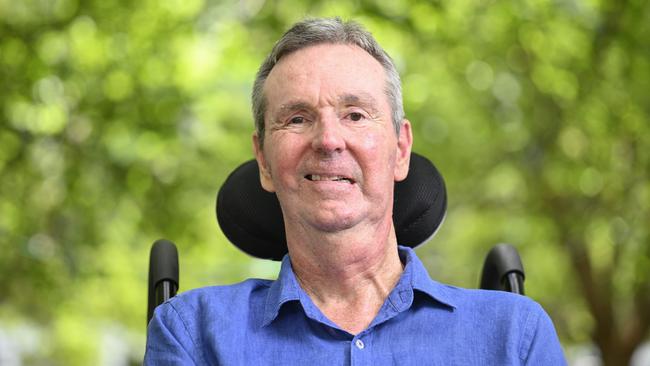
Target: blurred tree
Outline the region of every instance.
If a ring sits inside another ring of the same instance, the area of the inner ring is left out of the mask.
[[[647,225],[650,220],[649,157],[647,148],[650,99],[643,91],[650,75],[648,5],[642,2],[606,1],[597,4],[528,2],[524,3],[490,2],[479,5],[450,3],[418,7],[418,16],[410,18],[408,30],[432,26],[442,35],[431,38],[418,31],[419,50],[431,50],[447,57],[446,65],[424,57],[426,65],[417,71],[418,78],[441,67],[440,75],[421,86],[445,89],[421,104],[423,112],[412,119],[427,121],[423,128],[431,131],[437,152],[446,151],[455,163],[444,170],[450,178],[451,201],[463,205],[463,209],[475,212],[459,224],[458,232],[485,220],[475,218],[478,212],[487,216],[494,226],[480,228],[481,233],[465,239],[485,237],[485,242],[519,239],[539,254],[553,258],[547,262],[536,256],[531,275],[558,285],[531,292],[552,310],[560,310],[556,316],[562,336],[577,339],[588,325],[592,339],[600,348],[605,365],[627,365],[634,350],[647,337],[650,324],[650,248]],[[576,300],[584,301],[594,323],[579,325],[568,311]],[[562,263],[547,246],[553,242],[561,245],[556,254],[568,256],[568,266],[561,268]],[[576,297],[569,286],[560,283],[572,277],[583,298]],[[450,99],[450,76],[467,81],[457,80],[458,93]],[[422,89],[406,96],[407,103],[417,99]],[[441,133],[456,137],[457,142],[435,136]],[[563,292],[563,297],[551,299],[548,294]],[[467,126],[469,133],[452,131]]]
[[[237,164],[251,157],[249,95],[256,67],[285,29],[306,15],[352,17],[367,26],[396,60],[403,78],[406,111],[415,128],[416,151],[429,156],[443,171],[450,191],[450,213],[434,244],[418,249],[433,275],[444,281],[474,288],[483,254],[496,241],[511,241],[520,247],[527,267],[529,294],[547,307],[565,344],[592,340],[601,350],[605,366],[626,364],[637,345],[647,337],[650,320],[649,162],[650,68],[650,6],[644,1],[482,1],[315,1],[308,4],[299,0],[207,2],[201,0],[128,2],[91,0],[21,1],[0,0],[0,211],[0,274],[7,288],[0,296],[0,324],[27,319],[42,325],[53,341],[37,355],[67,364],[92,364],[102,354],[98,341],[108,324],[116,322],[136,334],[131,358],[139,360],[143,348],[147,246],[160,236],[180,243],[182,288],[236,281],[249,276],[273,276],[278,267],[249,259],[232,248],[216,229],[213,214],[214,195],[220,183]]]

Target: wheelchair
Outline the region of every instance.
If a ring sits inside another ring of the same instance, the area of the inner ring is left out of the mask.
[[[216,209],[217,220],[226,237],[237,247],[249,255],[259,258],[280,261],[287,252],[286,238],[281,208],[275,194],[265,191],[261,186],[257,161],[249,160],[241,165],[232,172],[221,187],[217,196]],[[437,232],[445,217],[447,205],[447,194],[443,178],[431,161],[420,155],[412,152],[409,173],[405,180],[395,183],[393,214],[393,220],[398,243],[414,248],[427,241]],[[148,292],[147,325],[152,318],[154,309],[163,302],[176,295],[179,288],[178,253],[174,243],[161,238],[153,244],[150,255]],[[523,295],[525,275],[520,256],[514,247],[506,244],[498,244],[489,251],[484,262],[480,283],[480,289],[509,291]]]

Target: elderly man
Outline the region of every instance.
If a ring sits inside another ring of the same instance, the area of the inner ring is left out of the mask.
[[[277,281],[252,279],[235,285],[198,289],[184,293],[160,306],[150,324],[145,365],[290,365],[307,364],[350,365],[562,365],[565,361],[551,321],[538,304],[522,296],[499,292],[460,289],[433,282],[412,249],[398,246],[392,221],[393,183],[407,177],[412,141],[411,123],[404,118],[399,77],[391,59],[365,30],[355,23],[344,23],[337,19],[313,19],[295,24],[280,40],[260,68],[253,91],[253,109],[257,132],[252,136],[262,187],[277,194],[283,212],[289,253],[284,259]]]

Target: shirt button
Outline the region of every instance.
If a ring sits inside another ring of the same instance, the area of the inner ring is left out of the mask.
[[[359,349],[364,349],[365,346],[362,340],[358,339],[355,342],[356,347]]]

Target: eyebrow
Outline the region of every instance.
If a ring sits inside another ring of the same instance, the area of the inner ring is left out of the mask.
[[[365,108],[370,110],[370,112],[375,113],[378,111],[378,103],[376,99],[371,95],[367,93],[362,92],[358,94],[344,94],[339,97],[339,102],[346,106],[351,105],[357,105]]]
[[[370,94],[362,92],[358,94],[354,94],[348,93],[341,95],[337,98],[339,104],[344,106],[357,105],[368,109],[375,114],[378,110],[378,101]],[[307,111],[315,109],[311,104],[303,100],[294,100],[279,106],[278,111],[280,115],[296,111],[304,110]]]
[[[296,101],[291,101],[288,103],[281,105],[278,110],[279,114],[283,114],[295,111],[302,110],[312,110],[313,108],[310,104],[305,101],[299,100],[294,100]]]
[[[338,98],[340,103],[349,104],[376,104],[375,98],[371,95],[367,93],[353,94],[348,93],[342,95]]]

